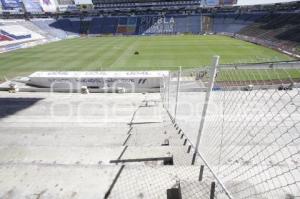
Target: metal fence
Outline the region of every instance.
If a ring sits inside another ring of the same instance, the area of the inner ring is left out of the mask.
[[[218,57],[215,57],[211,67],[188,70],[181,70],[170,73],[169,77],[165,77],[162,83],[161,94],[165,106],[176,126],[180,128],[192,144],[195,151],[195,155],[204,161],[212,175],[214,181],[218,183],[222,194],[218,198],[225,196],[229,198],[300,198],[300,87],[300,62],[272,63],[229,65],[218,65]],[[190,163],[197,164],[197,158]]]

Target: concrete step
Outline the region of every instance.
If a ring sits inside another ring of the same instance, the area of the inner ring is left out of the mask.
[[[139,159],[146,158],[167,157],[173,157],[173,163],[178,166],[181,165],[185,165],[190,166],[192,161],[192,153],[187,153],[186,151],[186,147],[182,146],[150,146],[146,147],[142,146],[143,147],[137,146],[139,147],[128,146],[121,159]]]
[[[117,159],[120,155],[124,148],[125,147],[119,146],[91,147],[87,146],[87,147],[82,146],[78,147],[70,146],[72,147],[43,146],[9,146],[5,147],[0,147],[0,164],[16,164],[37,165],[41,165],[45,164],[54,166],[58,164],[63,165],[105,165],[110,164],[110,160]]]
[[[155,165],[135,166],[126,165],[113,189],[111,193],[110,198],[123,198],[127,199],[138,198],[167,198],[167,190],[174,186],[179,181],[190,182],[197,181],[199,176],[199,171],[200,167],[196,166],[159,166]]]
[[[103,198],[107,190],[108,190],[120,167],[116,165],[112,166],[91,166],[73,165],[69,166],[63,165],[16,165],[10,164],[12,165],[0,165],[0,198],[54,198],[58,199],[77,198]]]
[[[67,121],[65,122],[61,120],[53,121],[55,122],[38,121],[34,120],[35,122],[18,121],[12,120],[17,118],[11,118],[11,121],[3,121],[6,119],[2,118],[0,123],[0,127],[1,133],[10,132],[19,132],[26,131],[30,131],[31,127],[33,130],[33,132],[38,132],[40,128],[41,129],[47,131],[47,129],[49,129],[48,131],[52,132],[59,131],[65,131],[69,129],[71,131],[76,130],[74,131],[75,133],[77,128],[79,132],[81,128],[82,129],[86,129],[85,132],[93,131],[93,128],[99,130],[97,131],[102,131],[109,132],[107,131],[115,132],[119,132],[119,131],[123,132],[128,132],[129,128],[129,127],[126,120],[126,122],[116,122],[118,121],[110,122],[90,121],[85,122],[75,121]],[[8,130],[11,129],[13,130]]]
[[[31,133],[34,134],[45,134],[49,135],[54,134],[70,134],[68,135],[84,134],[88,135],[89,134],[100,134],[104,133],[111,134],[126,135],[128,132],[130,128],[129,127],[124,125],[124,127],[104,127],[98,126],[98,125],[94,127],[93,125],[89,126],[86,124],[82,124],[82,127],[80,124],[74,125],[76,124],[61,123],[49,125],[50,124],[43,123],[39,125],[35,123],[31,124],[27,124],[27,126],[23,125],[16,124],[12,125],[8,124],[8,126],[0,125],[0,136],[3,134],[17,134],[20,136],[23,134]]]
[[[180,181],[180,185],[182,197],[182,199],[208,199],[210,198],[210,194],[211,184],[209,181]]]
[[[163,123],[158,125],[153,126],[151,123],[149,126],[145,125],[134,125],[131,130],[130,133],[131,134],[130,138],[126,144],[130,146],[160,146],[169,143],[169,145],[173,145],[180,146],[184,144],[184,143],[187,144],[178,132],[179,131],[174,128],[173,124],[166,122]]]
[[[151,133],[152,132],[147,132],[147,130],[144,131],[146,132],[137,132],[133,130],[131,133],[130,137],[127,142],[126,145],[133,146],[161,146],[167,144],[169,141],[169,145],[179,145],[179,146],[183,145],[184,140],[180,140],[180,136],[175,134],[169,134],[168,131],[159,131]]]
[[[32,133],[29,132],[25,133],[21,133],[17,134],[11,133],[12,134],[6,133],[0,133],[0,146],[37,146],[68,147],[72,147],[72,146],[76,147],[83,146],[87,147],[112,146],[122,146],[122,145],[126,138],[126,134],[117,134],[101,132],[87,133],[89,132],[83,133],[85,132],[77,133],[53,133],[49,134],[41,132],[39,133]]]
[[[180,181],[180,185],[182,197],[182,199],[208,199],[213,198],[224,199],[228,199],[228,197],[224,192],[220,186],[215,182],[215,186],[214,184],[215,189],[212,195],[212,192],[211,194],[212,188],[212,179],[208,179],[210,180],[198,181],[186,181],[184,180]]]

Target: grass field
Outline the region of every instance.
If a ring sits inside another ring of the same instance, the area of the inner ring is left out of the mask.
[[[300,70],[294,69],[262,69],[264,70],[258,69],[240,69],[234,70],[228,69],[230,70],[219,70],[217,81],[253,81],[254,84],[256,80],[257,81],[265,81],[280,80],[295,81],[299,82],[300,78]]]
[[[154,36],[152,37],[106,37],[84,38],[71,39],[34,47],[29,49],[23,49],[12,52],[0,54],[0,77],[1,81],[5,77],[11,78],[20,75],[25,75],[38,70],[162,70],[160,69],[172,70],[177,69],[180,65],[184,68],[189,68],[202,66],[210,64],[212,55],[221,55],[221,63],[237,63],[260,62],[271,61],[292,60],[292,58],[273,50],[246,42],[223,36]],[[134,55],[134,51],[138,51],[140,55]]]

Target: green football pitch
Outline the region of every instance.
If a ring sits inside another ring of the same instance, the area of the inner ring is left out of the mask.
[[[175,70],[180,66],[183,68],[189,68],[205,66],[210,64],[213,55],[219,55],[221,64],[236,63],[242,63],[292,60],[293,58],[273,50],[261,46],[246,42],[223,36],[214,36],[152,36],[122,37],[84,37],[55,42],[26,49],[0,54],[0,79],[9,78],[17,76],[30,74],[35,71],[46,70],[67,70],[71,71],[84,70],[86,71],[91,70]],[[139,52],[136,56],[135,52]]]

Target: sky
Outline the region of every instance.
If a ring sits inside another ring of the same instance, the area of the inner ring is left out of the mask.
[[[261,4],[266,4],[275,3],[286,2],[297,1],[295,0],[238,0],[238,5],[246,5]]]

